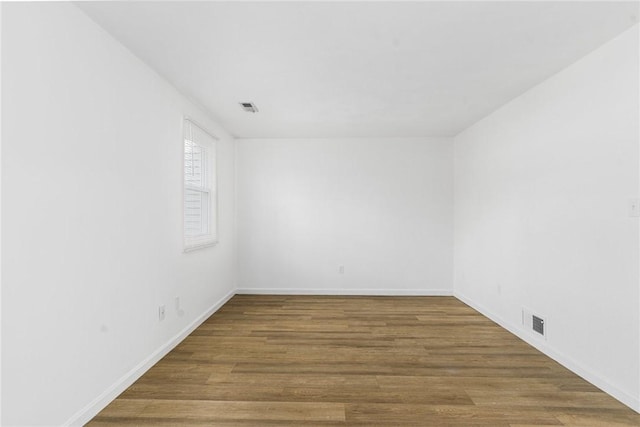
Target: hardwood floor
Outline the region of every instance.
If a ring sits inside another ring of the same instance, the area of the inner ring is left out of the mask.
[[[388,425],[525,427],[537,425],[604,426],[640,426],[640,416],[453,297],[350,297],[237,295],[90,422],[89,426],[165,425],[266,426],[272,425],[363,426]]]

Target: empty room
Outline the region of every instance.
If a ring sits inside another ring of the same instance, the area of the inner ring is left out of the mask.
[[[337,2],[151,1],[24,2],[0,2],[0,321],[0,418],[2,426],[492,426],[640,426],[640,3],[636,1],[507,1]]]

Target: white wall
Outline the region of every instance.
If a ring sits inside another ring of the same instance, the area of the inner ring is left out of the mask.
[[[2,15],[3,5],[0,1],[0,242],[2,238],[2,185],[1,183],[2,171],[2,117],[1,107],[2,103],[2,57],[1,53],[2,39]],[[2,251],[1,249],[2,245],[0,244],[0,368],[2,365],[2,342],[1,338],[2,324],[2,257]],[[2,419],[2,381],[0,376],[0,424]]]
[[[58,425],[73,420],[80,422],[131,378],[165,351],[175,340],[235,288],[234,155],[231,137],[70,3],[4,3],[3,7],[2,86],[2,294],[2,425]],[[182,254],[181,186],[182,114],[193,116],[221,138],[219,143],[220,243],[215,247],[187,254]],[[172,298],[181,296],[184,315],[179,317]],[[167,304],[166,320],[158,322],[158,305]]]
[[[461,133],[455,139],[455,266],[454,287],[456,294],[624,402],[640,411],[639,388],[639,241],[638,218],[628,217],[628,199],[639,195],[638,25]],[[524,332],[521,325],[521,310],[524,306],[547,317],[548,339],[544,341]]]
[[[387,138],[383,139],[258,139],[237,140],[238,267],[238,285],[241,292],[266,292],[356,294],[452,294],[452,140],[445,138]],[[339,266],[344,266],[344,273],[340,275]]]

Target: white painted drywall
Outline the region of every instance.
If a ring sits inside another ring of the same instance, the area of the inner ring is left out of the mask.
[[[2,186],[1,182],[2,172],[2,125],[1,127],[2,120],[1,103],[2,97],[2,57],[1,53],[2,39],[2,15],[3,3],[0,1],[0,243],[2,237]],[[0,334],[2,330],[2,261],[1,249],[2,245],[0,244]],[[2,381],[0,376],[0,424],[2,419]],[[0,335],[0,368],[2,365],[2,341]]]
[[[638,219],[628,216],[628,199],[639,195],[638,25],[632,28],[458,135],[455,139],[455,261],[454,288],[456,294],[534,344],[627,404],[639,409],[639,252]],[[521,328],[521,311],[524,306],[547,317],[548,340],[539,340]]]
[[[73,419],[83,409],[129,376],[133,370],[163,347],[235,288],[234,155],[231,137],[71,3],[3,3],[2,88],[2,351],[2,425],[60,425]],[[219,245],[184,255],[182,251],[182,114],[189,114],[219,137]],[[166,320],[158,322],[158,305],[166,303]],[[184,315],[180,316],[174,306],[174,297],[180,296]]]
[[[452,294],[452,141],[448,138],[387,138],[379,139],[236,139],[238,228],[238,285],[241,292],[328,293],[333,294]]]
[[[591,1],[354,1],[216,2],[212,1],[118,2],[80,2],[80,7],[184,92],[214,111],[234,135],[249,138],[452,136],[542,80],[549,77],[634,24],[639,14],[637,2]],[[234,105],[243,100],[256,102],[261,114],[248,115]]]

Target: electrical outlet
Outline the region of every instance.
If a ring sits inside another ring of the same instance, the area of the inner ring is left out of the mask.
[[[640,199],[636,198],[630,198],[628,202],[628,216],[631,217],[640,217]]]
[[[342,265],[340,266],[339,267],[339,274],[344,274],[344,266]]]
[[[160,305],[159,308],[158,313],[159,317],[159,321],[163,321],[165,318],[165,305]]]

